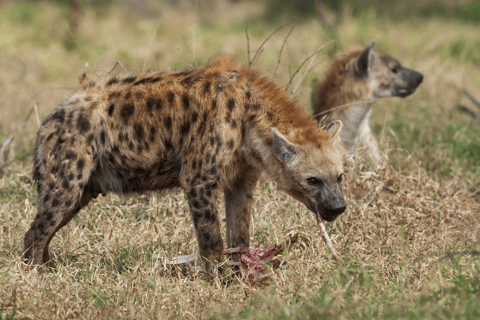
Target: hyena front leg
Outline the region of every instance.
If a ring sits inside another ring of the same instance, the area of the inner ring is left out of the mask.
[[[191,214],[194,224],[200,255],[207,260],[221,262],[223,250],[223,244],[220,232],[220,227],[216,205],[217,197],[217,183],[215,179],[206,175],[197,174],[189,183],[186,189],[187,196]]]
[[[255,168],[245,165],[241,171],[238,174],[230,189],[224,190],[226,211],[226,228],[227,248],[241,247],[249,247],[250,243],[250,235],[249,230],[251,215],[251,207],[253,199],[253,196],[260,173]],[[233,260],[238,260],[238,255],[233,255]]]
[[[379,150],[378,143],[374,135],[368,122],[360,128],[359,138],[360,136],[358,149],[363,151],[363,158],[367,159],[370,163],[375,166],[381,164],[381,158]]]

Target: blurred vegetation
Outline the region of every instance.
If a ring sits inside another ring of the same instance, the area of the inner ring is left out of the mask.
[[[405,0],[363,0],[359,1],[353,0],[267,0],[267,8],[265,12],[265,17],[270,21],[275,20],[281,17],[291,19],[299,20],[316,14],[316,5],[322,8],[333,11],[340,15],[345,8],[350,9],[354,17],[358,17],[363,13],[370,10],[374,10],[378,15],[387,17],[394,20],[402,20],[414,18],[430,18],[434,17],[447,19],[455,19],[467,22],[480,23],[480,1],[476,0],[463,1],[447,0],[419,0],[415,1]]]

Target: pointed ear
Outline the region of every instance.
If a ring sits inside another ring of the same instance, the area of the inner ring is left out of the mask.
[[[333,138],[331,139],[334,141],[338,139],[342,130],[343,126],[343,123],[339,120],[335,120],[327,125],[324,129],[325,130],[331,134],[332,134]]]
[[[370,50],[375,46],[376,42],[374,39],[365,49],[360,55],[357,61],[357,66],[356,70],[359,75],[366,75],[368,71],[370,52]]]
[[[297,157],[297,153],[295,149],[295,145],[289,142],[286,137],[275,128],[271,128],[273,136],[273,152],[276,158],[283,163],[288,164],[294,161]]]

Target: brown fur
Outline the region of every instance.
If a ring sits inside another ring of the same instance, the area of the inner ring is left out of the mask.
[[[387,55],[372,49],[375,43],[373,42],[365,48],[355,48],[336,59],[323,82],[319,84],[316,91],[315,115],[319,121],[325,115],[331,120],[340,120],[344,123],[339,146],[343,153],[351,153],[361,147],[367,148],[365,155],[372,164],[379,164],[380,156],[377,143],[369,125],[369,118],[373,102],[378,98],[394,96],[405,97],[413,93],[422,81],[423,77],[419,72],[402,67],[398,61]]]
[[[220,55],[204,67],[174,72],[154,73],[137,76],[116,77],[92,84],[75,93],[48,116],[38,132],[35,148],[34,167],[34,179],[38,185],[39,203],[36,217],[25,237],[25,257],[36,265],[48,261],[48,246],[54,234],[94,198],[100,194],[150,191],[181,187],[186,193],[199,245],[200,255],[211,260],[220,258],[223,247],[216,205],[218,189],[223,189],[226,203],[227,245],[232,246],[248,246],[251,202],[259,174],[264,171],[284,190],[302,202],[311,210],[319,213],[327,220],[332,221],[345,210],[341,184],[343,165],[333,146],[333,140],[341,130],[341,123],[336,122],[323,131],[277,84],[251,67],[238,63],[228,56]]]

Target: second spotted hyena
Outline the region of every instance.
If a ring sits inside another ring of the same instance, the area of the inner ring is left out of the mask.
[[[339,148],[343,152],[352,153],[358,148],[365,148],[364,153],[367,159],[373,164],[379,164],[380,156],[377,142],[371,130],[369,122],[373,103],[376,99],[386,97],[406,97],[413,93],[423,80],[423,75],[416,71],[405,68],[394,58],[374,49],[375,40],[365,48],[354,49],[338,58],[334,63],[323,82],[318,85],[316,93],[315,112],[317,119],[321,119],[323,115],[327,115],[329,120],[340,120],[344,123],[339,142]]]
[[[157,73],[109,79],[88,86],[74,94],[45,119],[37,135],[34,159],[34,179],[38,187],[38,212],[24,240],[26,258],[33,264],[41,264],[49,259],[48,246],[55,233],[66,224],[98,194],[140,192],[180,187],[185,191],[194,225],[201,255],[209,260],[220,260],[223,248],[216,204],[219,189],[223,190],[226,206],[227,245],[232,247],[249,245],[250,212],[254,190],[260,173],[264,171],[286,192],[305,204],[312,212],[319,213],[326,221],[332,221],[346,209],[341,187],[343,168],[342,162],[333,145],[334,138],[341,132],[341,122],[336,122],[322,130],[278,85],[255,69],[237,62],[227,55],[220,55],[204,67],[175,72]]]

